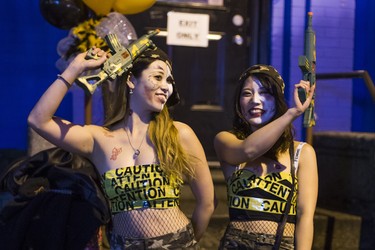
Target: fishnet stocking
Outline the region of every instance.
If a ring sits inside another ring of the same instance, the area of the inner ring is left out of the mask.
[[[239,229],[245,231],[256,233],[271,234],[275,235],[277,230],[278,224],[278,223],[270,221],[232,221],[231,224],[234,228]],[[295,225],[290,223],[286,223],[283,236],[294,236]]]
[[[126,238],[148,238],[160,236],[168,233],[175,232],[179,229],[184,227],[190,222],[187,218],[179,208],[161,209],[146,209],[139,209],[131,211],[125,212],[120,213],[114,216],[113,221],[113,234],[121,235]]]

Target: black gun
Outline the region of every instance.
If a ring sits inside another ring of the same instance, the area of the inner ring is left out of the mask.
[[[305,38],[304,55],[299,56],[298,62],[303,74],[303,80],[310,82],[310,86],[316,85],[316,38],[314,30],[312,28],[312,19],[313,13],[308,11],[308,22],[307,27],[305,33]],[[303,123],[304,127],[311,127],[315,125],[314,104],[315,106],[315,92],[313,98],[309,106],[305,111]],[[298,92],[299,98],[303,104],[306,100],[307,94],[305,90],[299,87]]]

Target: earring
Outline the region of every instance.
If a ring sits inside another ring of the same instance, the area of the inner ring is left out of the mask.
[[[133,89],[131,87],[129,90],[129,94],[132,95],[133,93]]]

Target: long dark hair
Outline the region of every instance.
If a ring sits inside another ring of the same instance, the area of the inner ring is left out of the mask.
[[[251,71],[254,66],[245,71],[244,74],[240,78],[237,87],[235,91],[234,100],[234,115],[232,124],[232,128],[231,132],[236,135],[237,139],[244,139],[254,132],[251,127],[249,123],[241,113],[240,100],[242,90],[245,82],[247,78],[251,76],[257,78],[266,89],[272,94],[275,99],[275,105],[276,111],[274,116],[268,123],[278,118],[284,114],[287,110],[288,106],[285,99],[283,91],[283,87],[280,83],[281,76],[275,77],[276,73],[271,74],[265,73],[261,71]],[[272,159],[277,160],[278,155],[283,152],[286,152],[293,141],[294,130],[292,125],[290,124],[283,133],[274,145],[266,152],[266,156]]]

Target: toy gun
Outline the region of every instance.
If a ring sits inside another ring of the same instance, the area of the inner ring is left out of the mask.
[[[310,86],[313,86],[316,82],[316,51],[315,47],[316,43],[316,39],[314,30],[312,28],[312,17],[313,13],[308,11],[308,21],[307,28],[305,32],[305,36],[304,55],[299,56],[298,62],[299,66],[302,71],[303,75],[303,80],[310,82]],[[315,92],[313,98],[309,106],[306,110],[304,114],[304,118],[303,123],[304,127],[311,127],[315,125],[314,107],[315,97]],[[303,104],[306,101],[307,95],[306,91],[302,88],[299,88],[298,91],[299,98]]]
[[[101,84],[108,78],[114,79],[119,76],[128,71],[132,68],[134,60],[140,55],[148,48],[152,48],[156,46],[149,38],[159,33],[159,30],[153,30],[142,36],[142,37],[128,45],[126,48],[120,44],[116,34],[109,34],[105,36],[105,40],[111,50],[112,56],[105,61],[100,72],[95,75],[83,76],[78,78],[76,82],[88,95],[93,94],[97,87]],[[96,59],[94,55],[91,54],[91,50],[89,50],[86,59]]]

